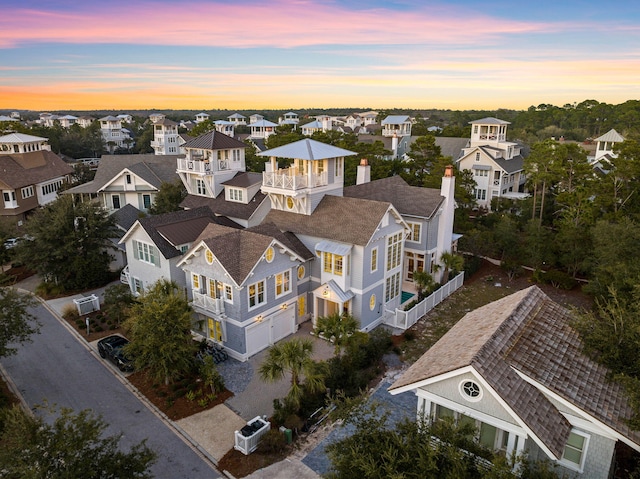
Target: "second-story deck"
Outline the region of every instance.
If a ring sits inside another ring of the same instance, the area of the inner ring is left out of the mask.
[[[204,175],[211,174],[215,171],[222,171],[230,169],[230,160],[207,160],[195,158],[188,159],[180,158],[178,159],[177,170],[180,172],[188,172],[202,174]]]
[[[302,174],[298,168],[288,168],[286,169],[281,169],[275,172],[263,172],[263,186],[288,190],[296,190],[328,185],[328,177],[327,172],[317,173],[310,173]]]
[[[213,298],[207,295],[196,290],[192,290],[193,300],[193,306],[214,314],[223,314],[225,311],[224,300],[220,298]]]

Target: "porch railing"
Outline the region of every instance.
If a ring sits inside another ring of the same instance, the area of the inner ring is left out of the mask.
[[[290,168],[276,171],[278,172],[263,172],[263,186],[278,188],[289,190],[296,190],[306,188],[311,188],[319,186],[323,186],[328,184],[328,177],[326,172],[318,174],[300,174],[297,169]]]
[[[193,305],[201,308],[205,310],[216,314],[220,314],[224,313],[224,300],[219,298],[213,298],[207,295],[195,290],[192,291],[193,299]]]

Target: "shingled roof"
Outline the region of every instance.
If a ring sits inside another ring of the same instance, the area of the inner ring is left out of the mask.
[[[179,179],[176,169],[178,158],[184,158],[184,155],[166,155],[140,154],[138,155],[103,155],[101,159],[93,181],[78,186],[65,191],[65,193],[97,193],[109,183],[125,169],[127,169],[140,177],[158,190],[163,182],[173,182]]]
[[[333,240],[349,244],[365,245],[369,242],[383,218],[392,206],[389,202],[367,200],[365,199],[325,195],[311,215],[305,215],[272,209],[267,215],[264,221],[274,223],[281,231],[285,231]],[[341,225],[348,225],[344,227],[337,227],[338,218]]]
[[[17,154],[0,154],[0,183],[4,183],[9,189],[15,189],[40,183],[50,180],[72,174],[74,170],[57,155],[49,150],[41,150],[32,152]]]
[[[199,237],[197,243],[201,241],[206,245],[237,285],[242,285],[254,267],[275,239],[271,236],[247,230],[238,230],[218,225],[208,225]]]
[[[571,315],[568,310],[555,303],[535,285],[468,313],[394,383],[390,388],[391,392],[420,386],[430,379],[470,366],[487,382],[532,432],[556,457],[560,457],[571,429],[570,424],[543,393],[515,372],[518,371],[619,433],[633,443],[640,444],[640,433],[629,429],[625,421],[632,416],[622,385],[607,380],[607,370],[584,355],[578,335],[570,326]]]
[[[236,148],[246,148],[246,145],[242,142],[217,131],[214,130],[189,140],[181,147],[185,148],[207,150],[233,149]]]
[[[182,255],[177,246],[196,241],[208,224],[215,223],[230,229],[241,227],[227,218],[216,217],[207,207],[190,210],[184,210],[146,217],[138,220],[139,225],[144,229],[164,257],[168,259]]]
[[[344,196],[358,198],[389,202],[403,215],[408,215],[426,218],[431,218],[438,210],[444,199],[439,190],[435,189],[410,186],[399,176],[390,177],[344,188]]]
[[[257,192],[251,200],[247,204],[233,201],[227,201],[224,194],[220,194],[217,198],[212,198],[195,195],[189,195],[181,202],[180,207],[188,209],[196,208],[206,206],[212,210],[215,214],[245,220],[250,219],[257,209],[263,202],[267,196],[261,192]]]

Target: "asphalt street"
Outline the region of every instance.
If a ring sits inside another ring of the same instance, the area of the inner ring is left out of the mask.
[[[151,469],[156,478],[179,479],[217,478],[221,476],[170,427],[151,411],[129,390],[118,379],[108,364],[88,350],[88,346],[82,344],[44,307],[40,305],[31,311],[42,323],[41,333],[32,336],[33,342],[20,346],[17,355],[1,359],[2,364],[30,407],[41,405],[45,402],[77,411],[89,409],[101,416],[109,425],[104,433],[109,435],[123,433],[120,445],[126,449],[146,438],[147,445],[158,453],[158,460]]]

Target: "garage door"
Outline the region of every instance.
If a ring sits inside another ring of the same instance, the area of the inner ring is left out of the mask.
[[[288,308],[271,317],[272,325],[271,335],[272,343],[274,343],[286,337],[295,332],[295,312],[294,308]]]
[[[247,346],[246,350],[248,355],[250,356],[270,346],[270,321],[267,320],[260,323],[257,323],[246,329],[246,342]]]

